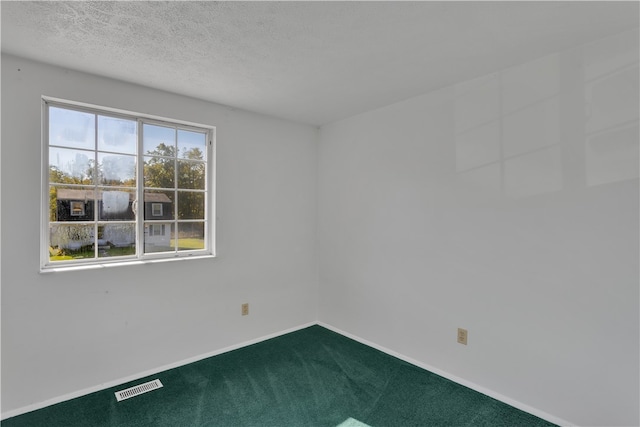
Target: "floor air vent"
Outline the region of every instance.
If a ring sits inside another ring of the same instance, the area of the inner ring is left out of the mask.
[[[157,379],[152,381],[145,383],[123,390],[114,393],[118,402],[129,398],[134,397],[147,392],[163,387],[163,386],[159,379]]]

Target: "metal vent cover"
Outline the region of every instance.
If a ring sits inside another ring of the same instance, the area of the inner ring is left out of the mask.
[[[144,393],[158,389],[163,387],[163,386],[159,379],[157,379],[146,383],[140,384],[130,388],[116,392],[115,393],[116,398],[118,402],[129,398],[137,396]]]

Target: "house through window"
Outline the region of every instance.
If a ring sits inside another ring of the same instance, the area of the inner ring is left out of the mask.
[[[214,128],[156,119],[120,111],[116,112],[43,98],[44,117],[43,198],[42,269],[109,262],[200,255],[213,255],[212,190]]]

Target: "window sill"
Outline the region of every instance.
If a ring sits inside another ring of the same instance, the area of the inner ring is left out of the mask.
[[[213,254],[206,254],[204,255],[191,255],[169,258],[159,258],[153,259],[117,261],[109,262],[88,263],[86,264],[78,265],[48,266],[40,268],[40,273],[43,274],[58,273],[74,271],[89,270],[123,267],[125,266],[144,265],[169,262],[174,262],[187,261],[199,259],[212,259],[217,257]]]

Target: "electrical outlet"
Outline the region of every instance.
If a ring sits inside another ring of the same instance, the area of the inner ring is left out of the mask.
[[[244,316],[249,315],[249,303],[243,303],[241,307],[241,314]]]
[[[457,342],[464,345],[467,345],[468,330],[462,328],[458,328],[457,337]]]

